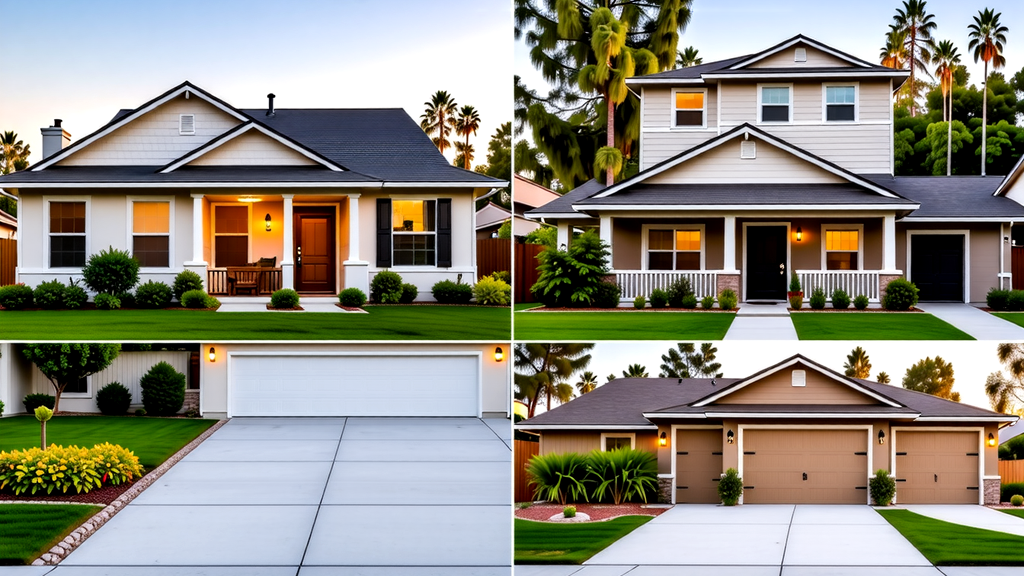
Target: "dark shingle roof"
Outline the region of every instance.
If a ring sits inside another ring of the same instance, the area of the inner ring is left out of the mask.
[[[897,385],[890,385],[859,379],[855,380],[875,392],[911,408],[921,413],[921,417],[952,418],[989,418],[996,416],[1012,417],[981,408],[944,399],[928,394],[906,389]]]
[[[201,182],[248,183],[299,182],[334,182],[341,183],[362,182],[379,185],[380,180],[352,171],[340,172],[317,166],[209,166],[183,167],[166,174],[156,174],[154,166],[53,166],[37,172],[23,171],[8,175],[7,180],[16,175],[18,183],[52,183],[56,185],[70,183],[102,184],[107,183],[137,183],[141,184],[180,183],[184,185]]]
[[[1000,176],[921,176],[895,177],[888,175],[864,175],[868,179],[920,204],[920,208],[909,215],[908,219],[923,218],[1024,218],[1024,207],[1005,197],[997,197],[992,195],[1004,177]]]
[[[738,57],[716,61],[693,66],[680,68],[663,72],[642,76],[643,79],[655,78],[678,79],[698,79],[705,73],[716,72],[727,68],[738,62],[750,57],[752,55],[746,55]]]
[[[556,199],[540,207],[526,212],[526,216],[531,217],[542,214],[578,214],[578,212],[572,208],[572,204],[588,198],[602,191],[606,186],[593,178]]]
[[[640,184],[603,198],[585,198],[575,203],[583,207],[589,204],[610,205],[769,205],[813,205],[830,204],[843,205],[852,204],[875,205],[914,206],[915,202],[902,198],[890,198],[868,191],[856,184]]]

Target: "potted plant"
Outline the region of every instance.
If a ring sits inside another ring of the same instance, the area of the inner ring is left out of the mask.
[[[801,289],[801,285],[797,274],[793,272],[789,286],[789,290],[787,293],[787,298],[792,309],[799,309],[802,307],[803,297],[803,293]]]

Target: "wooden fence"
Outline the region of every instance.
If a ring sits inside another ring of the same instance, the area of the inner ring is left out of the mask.
[[[998,464],[998,469],[1002,484],[1013,483],[1019,483],[1024,482],[1024,460],[1000,460]]]
[[[483,239],[477,239],[477,270],[478,278],[488,276],[495,272],[507,271],[511,273],[511,240],[507,239],[491,238],[485,238]]]
[[[537,257],[544,249],[544,245],[530,244],[515,244],[515,261],[513,291],[513,298],[515,303],[529,303],[535,301],[529,289],[537,282],[539,277]]]
[[[0,239],[0,286],[10,285],[15,283],[15,269],[17,265],[17,240],[11,239]]]
[[[1011,250],[1011,263],[1012,283],[1012,288],[1016,290],[1024,289],[1024,246],[1014,246]]]
[[[514,502],[528,502],[533,501],[533,487],[528,482],[526,471],[526,465],[533,456],[539,453],[539,442],[534,442],[516,439],[514,442]]]

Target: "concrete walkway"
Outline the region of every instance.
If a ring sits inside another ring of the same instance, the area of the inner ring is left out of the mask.
[[[741,303],[735,319],[722,340],[797,340],[798,338],[785,303],[773,304],[759,304]]]
[[[301,311],[276,311],[268,310],[266,306],[270,303],[270,296],[240,297],[220,297],[221,306],[216,312],[264,312],[285,313],[310,312],[349,313],[349,311],[336,306],[337,298],[331,297],[304,297],[300,299],[300,306],[305,310]]]
[[[50,574],[57,576],[140,575],[279,576],[343,574],[410,575],[474,574],[507,576],[511,573],[510,426],[506,419],[492,422],[471,418],[235,418],[210,437],[84,543]]]
[[[1018,326],[968,304],[958,303],[921,303],[917,307],[954,326],[978,340],[1005,340],[1018,341],[1024,339],[1024,329]]]
[[[996,510],[981,506],[949,505],[906,505],[897,507],[925,516],[952,523],[983,529],[997,531],[1024,536],[1024,519]],[[1022,574],[1024,572],[1024,568],[1020,568]]]

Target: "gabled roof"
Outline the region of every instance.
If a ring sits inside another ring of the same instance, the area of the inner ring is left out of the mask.
[[[499,205],[489,201],[486,205],[476,211],[476,229],[480,230],[487,227],[502,223],[510,218],[512,214],[509,210]]]
[[[920,204],[919,208],[904,218],[905,221],[986,221],[1003,222],[1024,220],[1024,207],[1007,197],[992,194],[1003,180],[1001,176],[894,176],[884,174],[863,176],[864,177]]]
[[[1024,172],[1024,154],[1013,167],[1013,168],[1003,179],[992,194],[996,196],[1004,196],[1012,185]]]
[[[526,212],[526,216],[532,218],[590,218],[590,216],[574,209],[573,205],[578,202],[594,196],[606,188],[604,184],[595,179],[591,179],[549,203],[535,209]]]
[[[863,68],[877,68],[881,66],[865,61],[833,48],[806,36],[799,34],[773,46],[738,61],[728,67],[731,71],[747,67],[755,63],[794,45],[802,43],[846,61],[855,66]]]

